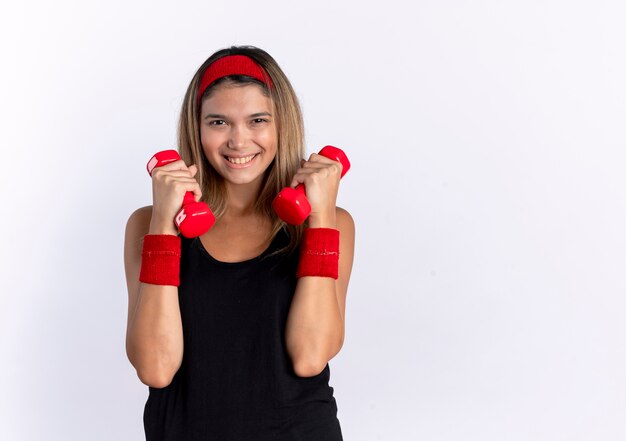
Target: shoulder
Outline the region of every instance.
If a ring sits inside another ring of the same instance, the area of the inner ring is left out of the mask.
[[[350,213],[346,210],[340,207],[336,207],[336,226],[340,233],[341,239],[340,241],[342,250],[344,253],[354,248],[355,236],[355,225],[354,220]]]
[[[338,229],[343,232],[346,232],[354,234],[355,226],[354,220],[350,213],[345,209],[340,207],[336,207],[336,220]]]
[[[134,225],[146,223],[147,221],[149,225],[152,218],[152,205],[147,205],[147,206],[139,208],[132,212],[128,219],[127,225]]]
[[[144,235],[148,234],[152,215],[152,206],[144,206],[132,212],[128,219],[126,224],[125,237],[126,245],[135,244],[141,241]]]
[[[147,206],[141,207],[132,212],[129,218],[129,221],[133,220],[135,222],[139,220],[147,218],[148,220],[151,218],[152,212],[153,207],[150,205],[151,206]]]

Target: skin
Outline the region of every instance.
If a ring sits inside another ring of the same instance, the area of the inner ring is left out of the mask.
[[[225,180],[227,192],[227,211],[201,239],[208,252],[216,259],[229,262],[246,260],[262,253],[269,245],[267,240],[271,227],[270,221],[253,212],[254,203],[260,190],[264,174],[276,155],[278,140],[276,126],[272,113],[272,104],[257,85],[235,86],[224,85],[216,89],[201,105],[200,137],[204,154],[211,165]],[[225,157],[245,157],[254,154],[258,155],[244,168],[238,165],[232,165]]]
[[[218,87],[201,105],[200,136],[204,154],[213,167],[225,179],[227,191],[227,211],[201,239],[207,251],[219,261],[232,262],[247,260],[259,255],[270,245],[267,240],[271,227],[270,220],[256,214],[253,209],[265,171],[275,157],[278,143],[276,122],[272,114],[272,104],[257,85],[236,86],[225,84]],[[167,387],[180,366],[183,352],[182,326],[176,287],[146,284],[138,282],[141,259],[140,239],[146,234],[178,234],[172,222],[185,192],[192,190],[199,201],[201,191],[194,177],[197,171],[195,165],[187,166],[180,160],[157,169],[152,173],[154,206],[141,208],[131,215],[127,224],[125,246],[125,264],[129,297],[129,310],[127,328],[127,354],[143,383],[155,387]],[[312,209],[309,219],[309,228],[337,228],[340,232],[339,278],[335,280],[327,277],[303,277],[298,280],[288,317],[285,332],[286,347],[297,375],[307,377],[319,374],[330,360],[340,351],[344,340],[346,294],[352,266],[354,245],[354,221],[348,212],[336,206],[342,164],[313,153],[295,174],[291,186],[303,183]],[[224,156],[242,157],[250,154],[259,154],[246,168],[232,167]]]

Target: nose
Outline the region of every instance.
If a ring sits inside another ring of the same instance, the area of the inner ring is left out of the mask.
[[[233,125],[230,131],[229,138],[227,146],[232,149],[241,149],[245,147],[247,143],[248,138],[248,134],[245,128],[244,128],[239,125]]]

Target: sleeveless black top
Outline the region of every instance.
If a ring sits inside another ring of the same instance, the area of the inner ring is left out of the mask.
[[[169,385],[163,388],[149,387],[149,396],[144,409],[143,421],[147,441],[189,441],[193,440],[248,441],[282,440],[287,441],[341,441],[342,437],[333,390],[329,385],[330,372],[328,363],[320,374],[312,377],[299,377],[295,374],[285,346],[284,333],[286,321],[297,280],[295,276],[299,252],[269,256],[272,252],[288,243],[287,233],[281,229],[265,252],[255,258],[242,262],[230,263],[218,261],[208,254],[199,238],[187,239],[181,236],[181,260],[180,283],[178,291],[184,338],[184,352],[182,364]]]

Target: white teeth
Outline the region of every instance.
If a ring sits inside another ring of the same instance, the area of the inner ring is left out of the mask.
[[[241,158],[237,158],[227,157],[228,161],[235,164],[244,164],[250,162],[256,155],[257,154],[253,154],[253,155]]]

